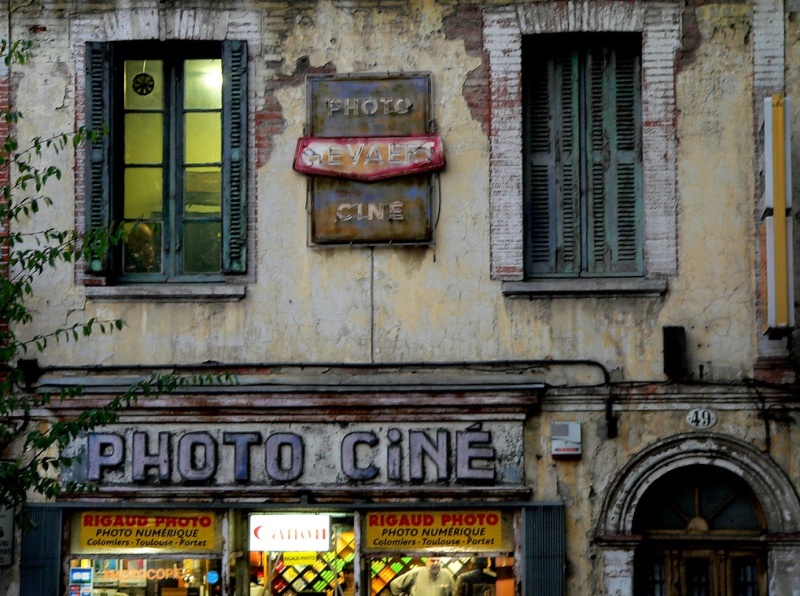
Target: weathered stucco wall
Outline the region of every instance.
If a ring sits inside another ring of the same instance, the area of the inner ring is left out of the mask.
[[[471,5],[419,0],[409,3],[226,3],[227,11],[248,10],[261,20],[248,26],[257,29],[264,43],[250,49],[254,79],[257,202],[254,223],[255,251],[244,301],[199,304],[88,301],[68,266],[46,277],[38,308],[37,332],[90,317],[122,317],[128,325],[122,333],[84,343],[78,351],[67,345],[48,352],[43,359],[57,364],[112,363],[315,361],[395,361],[576,358],[597,359],[623,379],[662,379],[661,326],[682,324],[687,330],[692,374],[729,381],[751,373],[755,356],[753,154],[749,13],[748,4],[717,4],[688,9],[696,18],[700,38],[692,41],[692,57],[679,63],[677,75],[679,266],[665,297],[552,298],[510,299],[502,295],[502,283],[489,279],[487,65],[477,46],[481,33],[480,11]],[[291,170],[294,145],[305,121],[305,72],[380,72],[400,70],[432,72],[435,116],[445,141],[448,165],[441,177],[441,210],[433,248],[315,249],[306,246],[305,178]],[[95,14],[98,7],[76,3],[66,12],[30,5],[12,7],[12,35],[36,41],[36,57],[28,67],[14,69],[15,99],[26,115],[19,128],[22,137],[70,129],[75,118],[76,71],[68,58],[70,19]],[[36,217],[36,225],[69,226],[75,217],[72,155],[68,150],[56,158],[66,176],[50,188],[57,206]],[[159,3],[136,2],[134,7],[173,12]]]

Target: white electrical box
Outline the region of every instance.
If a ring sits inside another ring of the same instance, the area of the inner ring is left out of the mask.
[[[551,455],[556,456],[580,456],[582,452],[581,433],[581,427],[579,422],[551,422]]]

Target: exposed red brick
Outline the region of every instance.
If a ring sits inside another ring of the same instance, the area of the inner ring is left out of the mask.
[[[283,88],[296,86],[304,84],[306,74],[331,74],[336,72],[335,66],[331,63],[327,63],[321,67],[312,67],[307,57],[302,57],[296,61],[294,72],[290,75],[276,76],[267,86],[264,97],[264,107],[255,113],[255,129],[256,161],[257,167],[261,167],[269,161],[274,145],[273,138],[285,131],[286,123],[280,103],[276,97],[276,91]],[[281,65],[274,63],[270,65],[276,68]]]
[[[477,5],[462,5],[455,8],[453,12],[444,18],[442,29],[447,39],[459,39],[463,40],[468,55],[480,57],[482,65],[468,73],[462,87],[462,94],[469,107],[472,118],[480,123],[484,133],[488,135],[490,126],[489,87],[489,60],[488,55],[483,49],[483,20],[481,7]]]

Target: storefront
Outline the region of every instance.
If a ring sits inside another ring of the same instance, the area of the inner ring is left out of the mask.
[[[564,584],[564,511],[561,504],[536,503],[524,477],[524,438],[527,405],[509,404],[480,419],[469,409],[436,422],[395,413],[392,420],[365,422],[272,421],[231,423],[123,424],[96,429],[69,447],[69,453],[81,456],[81,466],[71,474],[97,483],[97,492],[33,509],[40,518],[39,529],[23,541],[23,583],[40,585],[40,592],[88,596],[389,596],[391,581],[417,568],[439,565],[437,596],[455,595],[511,596],[522,593],[533,576]]]
[[[209,596],[226,594],[292,596],[371,594],[389,596],[391,581],[436,559],[441,566],[437,594],[483,594],[487,596],[514,596],[522,572],[517,539],[520,510],[479,508],[429,509],[302,512],[289,509],[264,513],[243,509],[219,514],[210,510],[87,510],[70,513],[69,593],[86,596]],[[241,526],[230,533],[247,530],[245,550],[222,547],[221,527],[230,523]]]

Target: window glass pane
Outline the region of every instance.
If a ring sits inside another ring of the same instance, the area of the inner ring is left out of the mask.
[[[411,586],[424,582],[425,589],[416,593],[462,596],[495,596],[500,593],[514,593],[513,559],[509,557],[474,556],[428,556],[407,554],[407,556],[397,556],[368,559],[371,596],[391,596],[393,588],[406,593]],[[436,576],[430,575],[435,570]],[[394,583],[391,589],[389,583]]]
[[[686,580],[687,596],[711,596],[710,561],[706,559],[687,559],[685,568]]]
[[[92,596],[166,596],[170,594],[189,596],[216,596],[222,593],[220,578],[222,574],[222,564],[220,559],[212,558],[181,558],[177,559],[141,558],[98,558],[96,559],[75,559],[71,561],[71,567],[85,567],[93,570],[91,582],[85,587],[90,587]]]
[[[757,508],[757,500],[745,482],[731,472],[710,466],[689,466],[669,473],[657,481],[646,493],[637,508],[634,520],[634,528],[637,534],[663,530],[703,531],[703,525],[709,530],[748,530],[752,532],[760,531],[762,526]]]
[[[636,578],[636,590],[635,592],[637,596],[666,596],[666,568],[664,556],[659,555],[649,556],[643,555],[637,559]]]
[[[185,65],[184,109],[220,109],[222,104],[222,61],[218,59],[210,59],[206,60],[186,60]]]
[[[141,218],[148,219],[160,219],[162,213],[163,181],[161,168],[126,168],[125,173],[124,218],[130,220]]]
[[[734,558],[732,564],[733,586],[733,596],[759,596],[756,559],[753,557]]]
[[[163,160],[163,118],[161,113],[127,113],[125,117],[125,164],[161,164]]]
[[[161,273],[161,265],[162,227],[159,222],[145,221],[137,221],[133,222],[127,222],[124,226],[126,237],[123,254],[123,272],[128,273]]]
[[[164,92],[163,63],[159,60],[127,60],[124,64],[125,79],[124,96],[124,106],[126,110],[163,110]]]
[[[327,552],[305,553],[294,553],[274,551],[270,552],[251,551],[249,556],[250,590],[249,594],[253,596],[294,596],[298,595],[311,596],[315,593],[319,596],[354,596],[355,580],[354,568],[355,546],[355,537],[352,516],[341,516],[337,515],[332,524],[332,550]],[[361,585],[360,595],[368,594]]]
[[[208,273],[219,272],[221,268],[221,222],[187,222],[184,226],[183,252],[184,256],[184,273]]]
[[[185,118],[185,160],[186,164],[210,163],[219,163],[221,159],[221,115],[217,112],[210,113],[186,113]]]
[[[195,168],[187,168],[185,173],[184,217],[199,217],[218,216],[221,212],[221,167],[197,167]]]

